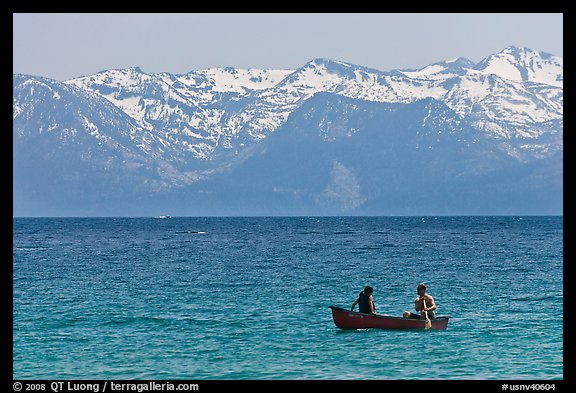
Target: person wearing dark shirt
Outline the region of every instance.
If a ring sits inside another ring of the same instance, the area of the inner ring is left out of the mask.
[[[361,293],[358,296],[351,306],[351,311],[354,311],[355,306],[358,304],[360,313],[375,314],[375,308],[373,300],[373,288],[367,285]]]

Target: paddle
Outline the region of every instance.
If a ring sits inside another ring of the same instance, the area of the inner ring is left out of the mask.
[[[430,329],[432,325],[427,313],[427,311],[424,311],[425,313],[426,320],[425,325],[425,329]],[[426,303],[424,298],[423,301],[424,308],[427,308]]]

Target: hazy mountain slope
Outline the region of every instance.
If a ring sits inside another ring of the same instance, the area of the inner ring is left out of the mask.
[[[476,63],[463,58],[436,62],[420,69],[381,71],[330,59],[314,59],[294,70],[273,70],[218,68],[194,71],[185,74],[145,73],[139,67],[104,71],[64,82],[19,74],[13,75],[13,190],[15,215],[100,215],[201,214],[427,214],[513,214],[520,211],[530,214],[561,214],[563,181],[563,58],[525,48],[509,47]]]

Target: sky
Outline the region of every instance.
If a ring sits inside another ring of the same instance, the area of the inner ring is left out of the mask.
[[[295,69],[315,58],[329,58],[385,71],[396,69],[421,68],[434,62],[461,57],[477,62],[512,45],[563,56],[563,13],[502,13],[435,14],[289,13],[220,13],[212,14],[196,13],[182,14],[156,13],[140,14],[64,13],[24,14],[14,13],[13,18],[13,72],[47,77],[61,81],[110,69],[138,66],[145,72],[182,74],[194,70],[216,67],[275,69]]]

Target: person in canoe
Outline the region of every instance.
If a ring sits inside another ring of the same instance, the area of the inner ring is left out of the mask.
[[[404,318],[419,319],[425,319],[425,313],[427,313],[429,319],[433,319],[435,315],[435,311],[437,308],[434,299],[430,294],[426,294],[427,287],[424,283],[420,283],[417,287],[417,292],[418,296],[415,300],[415,309],[419,314],[410,312],[408,311],[404,311],[403,316]]]
[[[351,311],[354,311],[355,306],[358,304],[360,313],[375,314],[375,308],[373,300],[373,288],[367,285],[360,293],[353,303],[351,307]]]

